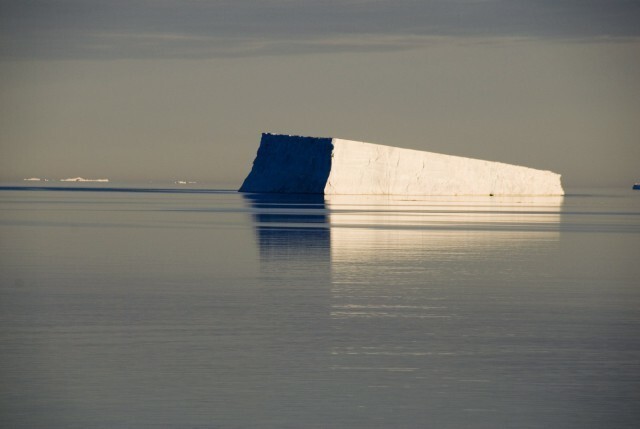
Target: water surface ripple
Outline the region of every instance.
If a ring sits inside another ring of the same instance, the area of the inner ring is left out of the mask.
[[[640,263],[640,193],[626,190],[575,190],[562,197],[381,197],[239,194],[228,190],[138,187],[28,187],[0,186],[0,426],[15,428],[409,428],[591,428],[632,427],[640,418]]]

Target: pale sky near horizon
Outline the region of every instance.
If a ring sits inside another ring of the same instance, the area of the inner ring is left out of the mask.
[[[0,180],[5,182],[30,177],[107,177],[113,180],[191,180],[239,185],[250,169],[262,132],[336,137],[525,165],[561,173],[565,186],[630,186],[640,175],[640,1],[610,0],[259,0],[107,0],[5,0],[0,5]]]

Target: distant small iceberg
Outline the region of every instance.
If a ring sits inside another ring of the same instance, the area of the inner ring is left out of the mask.
[[[23,179],[24,181],[39,182],[41,181],[48,182],[49,180],[45,178],[44,179],[36,177],[31,177],[29,178],[25,178]]]
[[[174,181],[174,184],[184,185],[189,184],[195,184],[198,182],[193,181],[177,180],[178,181]]]
[[[109,182],[109,179],[87,179],[80,177],[74,177],[76,178],[72,178],[60,179],[60,182]]]

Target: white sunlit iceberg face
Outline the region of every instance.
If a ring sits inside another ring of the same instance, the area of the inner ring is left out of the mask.
[[[502,163],[375,144],[338,139],[333,139],[333,149],[331,170],[325,189],[325,194],[350,195],[486,195],[564,195],[560,180],[560,175],[552,172]]]

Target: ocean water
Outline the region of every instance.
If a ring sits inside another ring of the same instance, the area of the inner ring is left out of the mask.
[[[47,189],[0,186],[0,426],[10,428],[618,428],[636,426],[640,416],[640,194],[629,189],[570,190],[565,197],[530,198],[450,197],[424,198],[288,196],[264,196],[209,189],[110,187],[99,185],[88,188]]]

